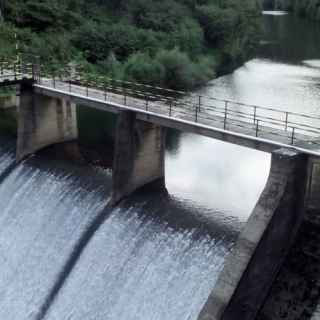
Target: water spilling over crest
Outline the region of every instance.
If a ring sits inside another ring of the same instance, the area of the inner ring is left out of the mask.
[[[107,207],[111,176],[101,170],[72,166],[65,163],[48,162],[37,156],[17,166],[0,185],[1,212],[0,219],[0,319],[152,319],[195,319],[211,290],[234,237],[217,229],[216,236],[191,228],[180,228],[178,221],[174,223],[163,216],[172,217],[177,209],[173,206],[161,206],[158,213],[155,207],[151,216],[147,199],[139,204],[129,203],[126,207],[113,209]],[[4,148],[1,159],[5,159],[1,166],[13,159],[13,153]]]
[[[8,141],[8,139],[5,139],[0,137],[0,184],[3,177],[2,177],[11,166],[13,166],[15,159],[13,151],[14,151],[13,144]]]

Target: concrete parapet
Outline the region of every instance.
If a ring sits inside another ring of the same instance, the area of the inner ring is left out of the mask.
[[[305,198],[308,169],[308,156],[284,149],[273,152],[271,170],[267,184],[255,208],[237,242],[232,252],[226,261],[225,266],[217,282],[198,319],[199,320],[250,320],[255,318],[263,303],[289,249],[303,220],[305,208]]]
[[[20,104],[18,108],[18,130],[17,153],[17,160],[21,160],[26,156],[35,152],[47,146],[54,144],[77,139],[78,135],[76,113],[76,105],[66,100],[48,97],[34,92],[32,86],[21,86]]]
[[[152,183],[158,187],[165,188],[165,169],[164,165],[165,159],[165,128],[136,119],[136,113],[129,111],[124,111],[119,114],[116,133],[115,149],[113,171],[113,183],[112,204],[116,204],[122,199],[138,189]]]

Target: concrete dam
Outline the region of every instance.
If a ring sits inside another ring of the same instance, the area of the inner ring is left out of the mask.
[[[0,120],[12,110],[18,121],[17,139],[0,136],[0,244],[1,274],[0,319],[52,319],[189,320],[204,319],[319,320],[319,203],[318,118],[320,93],[319,86],[319,25],[291,14],[266,12],[262,15],[266,32],[257,56],[231,74],[221,77],[194,93],[172,95],[167,91],[104,79],[86,80],[74,72],[60,77],[30,69],[17,67],[2,67],[1,77],[2,87],[22,84],[15,98],[2,104]],[[104,134],[113,133],[114,139],[103,145],[103,151],[111,160],[108,169],[64,160],[56,155],[57,149],[71,147],[85,129],[88,133],[102,122]],[[17,112],[9,107],[14,104],[20,106]],[[106,115],[110,115],[110,121],[99,121]],[[83,122],[92,122],[91,127],[83,127]]]
[[[64,303],[59,297],[65,290],[70,304],[74,296],[73,287],[65,286],[65,282],[75,271],[76,263],[85,253],[86,246],[105,219],[118,220],[117,211],[110,206],[107,213],[103,208],[106,202],[116,208],[118,203],[127,198],[143,187],[151,188],[165,197],[165,177],[164,148],[166,127],[188,131],[271,153],[271,168],[267,183],[245,227],[238,238],[233,249],[223,264],[206,265],[207,271],[213,270],[211,277],[217,281],[209,296],[210,286],[199,286],[198,298],[192,308],[185,308],[186,316],[174,307],[168,315],[168,320],[171,316],[202,320],[221,319],[272,319],[272,313],[277,313],[287,298],[300,293],[277,288],[283,282],[298,254],[306,255],[308,243],[305,238],[310,230],[317,230],[319,206],[318,196],[320,179],[318,138],[316,120],[311,117],[310,122],[295,127],[295,118],[307,116],[283,111],[284,118],[272,118],[268,126],[266,111],[275,112],[272,108],[267,109],[243,104],[242,115],[246,107],[254,111],[245,115],[245,120],[233,120],[232,115],[234,102],[217,100],[217,104],[209,104],[202,95],[193,105],[184,101],[181,105],[169,99],[169,103],[158,102],[150,96],[141,99],[134,93],[122,90],[121,94],[98,83],[83,85],[77,76],[73,79],[51,78],[34,72],[38,67],[32,65],[32,72],[23,71],[16,73],[6,69],[2,78],[2,86],[20,85],[20,103],[17,114],[18,124],[16,151],[16,159],[20,161],[49,145],[75,140],[77,136],[76,104],[86,104],[90,107],[117,114],[116,139],[112,180],[99,181],[107,197],[94,204],[97,215],[79,229],[76,244],[71,250],[69,258],[61,262],[63,266],[47,295],[42,296],[42,301],[35,301],[35,319],[51,319],[62,312]],[[34,169],[29,160],[2,176],[14,189],[21,170],[28,180],[26,187],[39,188],[34,182],[42,179],[42,173]],[[198,237],[195,247],[188,245],[184,248],[192,234],[184,234],[181,249],[187,256],[181,256],[182,261],[188,259],[189,273],[196,265],[193,260],[212,244],[204,237]],[[87,181],[75,197],[79,202],[76,212],[69,208],[74,215],[81,214],[80,206],[86,208],[89,195],[91,181]],[[317,301],[306,299],[298,304],[312,316],[317,307]],[[14,160],[12,152],[6,147],[3,162],[4,173]],[[49,195],[56,188],[63,190],[70,179],[63,175],[61,180],[49,187]],[[8,214],[17,210],[15,201],[10,201],[10,193],[4,189],[4,198],[9,196],[7,210]],[[98,309],[103,313],[115,297],[103,297]],[[122,318],[131,311],[116,309],[110,319]],[[156,246],[155,252],[166,251],[165,243],[151,241],[151,247]],[[228,249],[217,246],[214,258],[227,255]],[[57,200],[51,198],[53,211],[64,198],[63,192]],[[131,209],[124,215],[131,223],[135,223],[136,212],[131,216]],[[210,278],[210,272],[198,271],[206,279]],[[314,272],[307,275],[316,291],[316,285],[312,280]],[[157,319],[166,318],[160,310],[156,313]],[[313,270],[317,268],[318,257],[311,263]],[[78,314],[85,311],[78,306],[77,310],[69,311]],[[211,112],[222,112],[219,103],[223,104],[222,116]],[[117,292],[115,282],[109,291]],[[90,293],[84,293],[83,299],[90,299]],[[30,197],[29,190],[24,190],[24,197]],[[124,241],[121,246],[131,248]],[[129,293],[136,285],[129,285]],[[105,231],[112,237],[113,230]],[[142,307],[137,312],[148,312]],[[118,229],[120,238],[125,234]],[[140,305],[136,300],[132,307]],[[149,254],[141,259],[153,257]],[[162,272],[169,266],[164,264]],[[119,261],[119,266],[127,266]],[[186,257],[195,254],[192,259]],[[39,228],[37,236],[41,236]],[[127,260],[127,254],[122,257]]]

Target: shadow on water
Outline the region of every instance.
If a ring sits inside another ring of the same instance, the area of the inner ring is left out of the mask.
[[[52,288],[50,290],[36,318],[38,320],[50,318],[50,309],[54,307],[56,298],[73,271],[77,263],[81,263],[80,257],[83,254],[91,240],[95,237],[99,228],[103,228],[103,224],[107,224],[111,214],[123,215],[126,220],[128,212],[132,212],[138,221],[152,221],[154,224],[163,226],[171,232],[183,233],[189,230],[192,241],[201,243],[204,238],[215,240],[219,239],[219,246],[223,246],[226,252],[230,250],[234,242],[243,223],[233,217],[228,223],[222,222],[218,219],[214,219],[214,210],[211,210],[211,218],[203,214],[204,207],[196,209],[194,204],[182,201],[170,195],[166,192],[161,193],[147,190],[149,188],[143,188],[124,201],[116,208],[112,208],[107,205],[91,222],[83,232],[80,238],[75,245],[66,262],[59,273]],[[140,239],[142,248],[146,239]],[[99,183],[106,183],[103,180]],[[126,259],[130,260],[130,256]],[[171,134],[175,137],[178,136]]]
[[[299,64],[304,60],[319,60],[320,44],[320,27],[319,23],[304,19],[291,14],[283,15],[272,15],[266,14],[263,16],[264,32],[264,37],[262,41],[260,49],[257,54],[257,58],[267,59],[288,64]]]

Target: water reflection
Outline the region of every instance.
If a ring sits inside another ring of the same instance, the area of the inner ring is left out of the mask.
[[[280,109],[308,113],[319,114],[319,104],[320,92],[319,88],[320,80],[320,25],[312,22],[300,19],[291,15],[281,16],[264,15],[264,28],[265,32],[256,58],[248,62],[231,74],[212,81],[207,87],[200,91],[202,94],[211,95],[216,97],[234,100],[250,104],[255,104],[263,106],[272,106]]]
[[[306,19],[302,19],[291,14],[283,15],[273,15],[265,14],[263,17],[264,32],[263,39],[267,44],[261,47],[258,53],[258,57],[270,59],[281,62],[295,64],[300,64],[302,60],[319,59],[320,45],[320,24]]]
[[[217,212],[221,212],[225,216],[233,216],[245,221],[248,216],[251,212],[265,184],[268,175],[270,163],[270,155],[265,153],[233,145],[212,139],[190,134],[182,134],[178,152],[167,154],[166,165],[167,187],[170,194],[183,199],[188,200],[192,199],[194,206],[200,205],[204,208],[214,208]]]
[[[211,82],[209,86],[201,91],[202,94],[243,102],[244,103],[277,108],[283,110],[288,110],[303,113],[318,115],[320,106],[319,107],[320,92],[319,88],[320,78],[320,69],[307,66],[301,64],[297,65],[286,64],[264,59],[253,59],[237,70],[233,74],[222,77]]]
[[[268,10],[262,12],[264,16],[265,15],[269,15],[280,16],[286,15],[289,13],[286,11],[266,11]]]
[[[265,33],[261,43],[261,47],[256,57],[231,74],[215,79],[197,93],[224,99],[228,99],[251,104],[316,115],[320,115],[320,25],[293,16],[284,12],[264,12],[263,16]],[[254,206],[265,184],[270,166],[270,155],[195,135],[183,134],[179,143],[174,143],[177,147],[175,151],[171,147],[167,157],[167,184],[169,192],[185,200],[192,200],[195,206],[210,207],[222,212],[226,215],[239,216],[241,220],[245,220]]]

